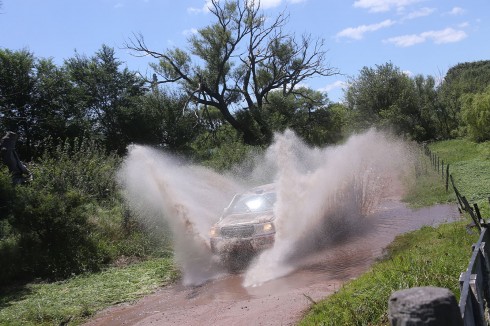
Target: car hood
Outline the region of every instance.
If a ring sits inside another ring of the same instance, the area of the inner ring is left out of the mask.
[[[265,212],[261,213],[256,213],[236,214],[232,214],[224,216],[216,225],[222,227],[225,226],[229,226],[241,224],[246,224],[265,223],[274,220],[274,216],[272,212]]]

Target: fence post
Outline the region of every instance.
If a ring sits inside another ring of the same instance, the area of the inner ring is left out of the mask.
[[[446,181],[445,186],[446,192],[448,192],[449,180],[449,164],[447,164],[446,171]]]
[[[388,306],[388,317],[392,326],[419,325],[432,325],[463,326],[463,322],[459,307],[455,297],[451,291],[445,288],[429,287],[416,287],[393,292],[389,299]]]

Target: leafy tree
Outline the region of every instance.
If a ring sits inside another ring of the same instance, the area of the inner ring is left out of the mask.
[[[445,77],[438,90],[441,103],[442,103],[445,126],[445,136],[450,137],[457,136],[461,130],[460,126],[464,123],[460,115],[462,107],[462,96],[466,94],[476,94],[484,91],[490,83],[490,60],[484,61],[468,62],[458,64],[448,70]]]
[[[436,108],[434,102],[434,79],[429,77],[426,79],[422,76],[417,76],[413,79],[391,63],[387,63],[374,68],[364,67],[357,78],[352,79],[346,92],[346,100],[348,107],[353,113],[353,119],[359,127],[364,128],[374,125],[390,128],[398,133],[419,141],[430,139],[434,136],[433,132],[434,118]]]
[[[59,139],[78,137],[84,134],[86,127],[82,116],[74,109],[77,99],[72,96],[73,88],[65,71],[54,65],[51,59],[36,59],[32,53],[24,50],[18,51],[0,50],[0,115],[1,119],[0,130],[2,134],[8,130],[16,132],[19,136],[19,154],[26,159],[34,159],[40,156],[44,150],[42,145],[46,138]]]
[[[485,141],[490,140],[490,87],[487,87],[485,92],[473,94],[466,94],[462,96],[462,118],[467,127],[468,135],[473,139],[477,141]]]
[[[2,135],[7,131],[15,131],[19,136],[19,143],[23,143],[30,139],[31,126],[34,124],[32,111],[33,107],[35,83],[35,75],[34,71],[35,59],[31,53],[25,50],[13,52],[13,51],[0,49],[0,111]]]
[[[255,146],[244,144],[239,133],[229,124],[225,122],[218,126],[213,130],[205,130],[200,133],[192,144],[193,154],[194,159],[198,161],[202,164],[213,168],[220,171],[230,171],[233,167],[244,164],[244,163],[250,155],[256,154],[262,150],[261,146]]]
[[[114,49],[103,45],[101,49],[91,58],[77,54],[65,62],[65,67],[74,86],[74,95],[77,100],[76,110],[82,114],[90,126],[92,135],[103,140],[109,151],[116,150],[120,153],[124,152],[127,144],[121,140],[126,138],[121,125],[121,117],[126,109],[133,105],[145,91],[142,79],[126,68],[120,69],[121,63],[115,56]]]
[[[137,102],[132,106],[124,108],[121,112],[120,122],[123,133],[123,137],[122,141],[127,144],[132,143],[137,143],[157,146],[171,151],[178,152],[186,151],[190,148],[190,144],[202,129],[202,123],[200,117],[194,112],[185,109],[187,99],[185,95],[169,90],[155,89],[154,91],[139,97]]]
[[[430,76],[425,77],[422,75],[416,75],[412,80],[415,87],[416,96],[415,97],[415,104],[418,109],[415,128],[413,134],[413,138],[417,140],[422,141],[440,138],[443,132],[444,118],[442,106],[438,99],[436,84],[434,77]]]
[[[35,122],[31,127],[33,140],[36,142],[36,156],[38,156],[45,150],[44,143],[47,138],[52,139],[54,145],[58,143],[54,140],[62,141],[66,139],[71,139],[86,136],[89,131],[89,126],[82,113],[77,108],[78,99],[74,95],[74,88],[65,69],[56,66],[51,59],[39,59],[36,64],[35,69],[36,73],[35,92],[36,99],[33,105],[33,111]],[[43,143],[43,147],[38,145]]]
[[[335,69],[325,65],[325,54],[323,40],[315,40],[309,35],[304,35],[298,40],[292,35],[283,31],[288,19],[283,13],[272,19],[261,13],[259,0],[229,0],[225,1],[211,0],[209,9],[216,22],[199,30],[197,34],[189,39],[189,52],[177,48],[161,53],[148,48],[142,35],[137,35],[126,44],[128,48],[143,56],[149,55],[159,60],[158,64],[152,64],[155,74],[152,83],[177,83],[195,104],[217,108],[227,122],[242,134],[245,142],[249,144],[267,143],[271,138],[272,132],[264,117],[264,106],[271,91],[281,89],[284,95],[301,93],[297,86],[307,78],[318,75],[328,76],[336,73]],[[237,117],[233,113],[241,108],[241,117]]]
[[[341,139],[343,121],[339,111],[334,109],[338,107],[330,103],[326,94],[306,88],[299,88],[297,93],[285,96],[280,92],[271,92],[264,107],[266,108],[266,120],[272,131],[283,131],[287,129],[293,130],[308,143],[312,145],[322,145],[335,142]]]

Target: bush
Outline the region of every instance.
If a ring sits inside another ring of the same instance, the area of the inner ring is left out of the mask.
[[[31,169],[35,177],[31,185],[38,189],[46,189],[53,193],[62,194],[73,189],[75,189],[85,196],[98,201],[111,200],[118,196],[118,189],[115,174],[121,160],[115,153],[106,154],[102,146],[98,145],[95,141],[75,139],[73,142],[66,141],[55,147],[50,152],[46,151],[41,158],[39,163],[34,165]]]
[[[77,140],[71,143],[66,142],[43,155],[41,161],[28,165],[33,175],[33,180],[27,184],[13,187],[7,169],[0,170],[0,260],[2,264],[0,271],[0,285],[15,279],[29,280],[36,277],[51,279],[61,279],[74,274],[97,270],[122,255],[141,257],[153,253],[158,249],[165,251],[167,245],[166,238],[150,236],[129,213],[123,204],[116,181],[114,177],[121,159],[114,154],[107,154],[94,142]]]
[[[219,171],[224,171],[229,170],[235,166],[240,164],[244,164],[247,158],[256,155],[262,151],[262,148],[258,146],[253,146],[244,144],[237,133],[230,125],[224,124],[217,129],[214,133],[204,133],[200,135],[192,145],[194,152],[194,159],[201,164]]]
[[[60,195],[51,193],[45,190],[39,190],[32,187],[15,187],[15,201],[11,214],[10,223],[17,236],[17,248],[9,253],[17,255],[10,260],[15,263],[16,276],[23,278],[37,277],[58,278],[63,278],[75,273],[98,269],[103,261],[104,253],[99,251],[95,241],[90,237],[95,228],[87,220],[87,211],[84,206],[86,200],[79,192],[72,190]],[[8,279],[15,275],[7,275]]]

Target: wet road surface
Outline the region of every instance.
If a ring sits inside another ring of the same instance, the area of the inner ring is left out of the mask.
[[[393,240],[396,235],[420,228],[424,225],[434,225],[455,220],[460,217],[456,205],[441,205],[415,210],[410,209],[396,199],[387,199],[381,203],[377,211],[367,218],[370,224],[361,227],[363,231],[341,243],[316,253],[302,260],[298,269],[291,274],[256,287],[242,287],[243,275],[224,275],[220,278],[196,287],[186,287],[180,284],[176,284],[160,289],[155,293],[145,297],[133,304],[124,304],[107,309],[101,312],[85,325],[293,325],[303,316],[313,301],[317,301],[333,293],[345,282],[360,275],[368,269],[375,259],[381,256],[385,247]]]

